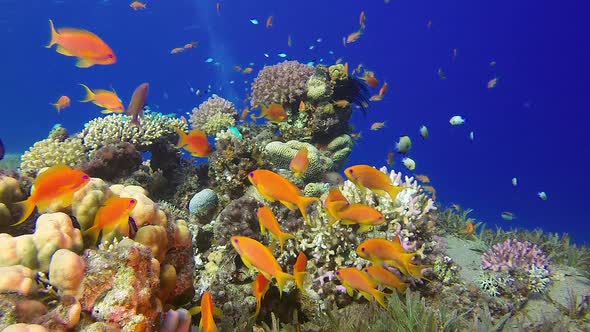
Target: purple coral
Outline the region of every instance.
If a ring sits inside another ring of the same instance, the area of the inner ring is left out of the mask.
[[[230,123],[233,118],[234,124],[238,116],[236,109],[233,103],[216,95],[214,95],[200,104],[198,108],[193,109],[190,119],[192,128],[194,128],[209,131],[208,129],[213,129],[214,132],[217,128],[207,128],[210,127],[217,127],[217,123],[211,123],[212,119],[218,119],[212,121],[218,122],[222,119],[227,119]],[[220,121],[224,123],[228,121]]]
[[[549,260],[537,245],[527,241],[523,242],[514,239],[510,239],[495,245],[487,252],[482,255],[482,267],[484,270],[501,271],[528,271],[533,264],[538,268],[547,268],[549,264]]]
[[[298,102],[305,94],[307,82],[314,72],[314,68],[295,61],[286,61],[275,65],[266,66],[259,72],[252,85],[252,93],[251,106],[256,108],[273,103],[285,104]]]

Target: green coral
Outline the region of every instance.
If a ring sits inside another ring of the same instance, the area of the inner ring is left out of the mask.
[[[212,135],[236,124],[236,119],[232,114],[222,113],[218,113],[211,116],[206,123],[203,124],[201,128],[204,131],[209,135]]]
[[[459,277],[459,268],[455,263],[454,265],[453,259],[447,256],[440,256],[435,259],[433,268],[433,272],[442,283],[446,285],[449,285],[457,281]]]
[[[48,138],[37,142],[22,155],[22,161],[20,167],[22,172],[29,175],[34,175],[42,168],[54,166],[60,164],[66,164],[73,167],[87,160],[86,149],[79,137],[71,137],[62,141],[58,139]]]
[[[342,64],[337,64],[329,67],[329,73],[331,80],[335,81],[342,80],[347,80],[349,76],[344,65]]]
[[[331,89],[328,82],[322,77],[314,75],[308,80],[307,85],[307,97],[313,100],[318,100],[332,93]]]
[[[315,179],[321,179],[322,174],[329,170],[331,170],[333,166],[332,160],[322,155],[316,147],[308,143],[292,140],[285,143],[277,141],[271,142],[265,146],[265,152],[268,160],[275,168],[284,169],[288,169],[291,161],[300,149],[307,148],[308,152],[309,166],[303,177],[308,180]]]

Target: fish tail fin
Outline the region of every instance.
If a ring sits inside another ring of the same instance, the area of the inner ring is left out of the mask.
[[[408,262],[405,267],[409,274],[415,277],[429,281],[432,281],[427,278],[423,276],[422,270],[429,268],[428,266],[422,265],[417,265],[409,263]]]
[[[36,204],[35,203],[31,197],[30,196],[27,200],[15,203],[15,205],[18,209],[22,211],[22,214],[19,220],[15,223],[10,226],[16,226],[21,224],[27,220],[27,219],[33,212]]]
[[[308,207],[311,203],[316,202],[320,203],[320,199],[316,197],[312,197],[300,196],[296,204],[300,211],[304,219],[306,225],[307,224],[309,223],[308,215],[307,214],[307,209]]]
[[[49,44],[46,46],[44,47],[49,48],[57,43],[57,38],[58,40],[59,35],[55,29],[53,22],[50,18],[49,21],[51,34],[51,38]]]
[[[392,185],[387,191],[394,204],[395,204],[397,196],[404,188],[402,186],[398,186]]]
[[[178,134],[179,136],[179,140],[176,146],[176,148],[180,148],[186,145],[187,144],[186,141],[187,135],[185,132],[178,128],[174,126],[173,127]]]
[[[298,273],[294,273],[294,279],[295,283],[298,288],[303,294],[307,294],[307,293],[304,288],[304,281],[307,274],[307,272],[296,272]]]
[[[282,253],[284,246],[284,242],[288,239],[295,239],[295,236],[289,233],[281,233],[278,237],[279,242]]]
[[[79,83],[85,90],[86,94],[85,99],[79,101],[82,102],[87,102],[92,101],[95,99],[95,95],[89,87],[81,83]]]
[[[56,108],[57,111],[60,112],[60,109],[58,104],[56,103],[50,103],[48,104]]]
[[[294,280],[294,277],[291,275],[287,273],[283,272],[280,272],[275,276],[280,293],[280,297],[282,298],[282,295],[283,289],[287,281],[292,280]]]
[[[385,296],[386,294],[382,292],[377,289],[375,289],[371,291],[371,294],[375,299],[383,308],[387,309],[387,305],[386,303]]]

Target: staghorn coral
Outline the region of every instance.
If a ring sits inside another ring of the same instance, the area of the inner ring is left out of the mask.
[[[117,114],[110,115],[102,118],[96,118],[85,124],[84,129],[81,134],[84,146],[92,153],[102,147],[110,143],[114,143],[127,142],[133,144],[138,151],[146,151],[151,149],[153,145],[165,142],[176,142],[177,138],[177,134],[172,127],[175,126],[183,130],[187,130],[187,125],[180,119],[158,113],[149,113],[145,115],[140,127],[134,125],[130,123],[130,117],[125,115]]]
[[[194,108],[190,117],[190,122],[193,129],[203,130],[208,135],[212,136],[221,131],[235,125],[238,114],[233,103],[216,95],[214,95],[200,104],[198,108]]]
[[[34,175],[42,168],[54,166],[60,164],[65,164],[74,167],[87,160],[86,149],[80,138],[75,137],[72,137],[62,140],[48,138],[37,142],[22,155],[20,168],[22,172],[28,175]]]
[[[286,61],[275,65],[266,66],[259,72],[252,85],[252,93],[251,106],[257,108],[274,103],[285,104],[295,104],[305,97],[307,82],[314,72],[314,68],[295,61]]]

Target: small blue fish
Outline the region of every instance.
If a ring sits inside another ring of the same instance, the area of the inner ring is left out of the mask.
[[[259,23],[260,22],[256,19],[250,19],[250,22],[255,25],[258,25]]]
[[[282,58],[288,57],[287,56],[287,54],[283,53],[279,53],[278,56]]]
[[[206,63],[210,63],[213,62],[214,59],[210,57],[205,60]]]
[[[307,63],[307,66],[314,66],[315,64],[315,62],[313,61],[311,61]]]
[[[228,127],[229,132],[235,136],[239,139],[242,139],[243,137],[243,136],[240,132],[238,128],[234,126],[229,126],[231,127]]]
[[[264,56],[267,58],[269,58],[269,54],[265,53],[264,52]]]

